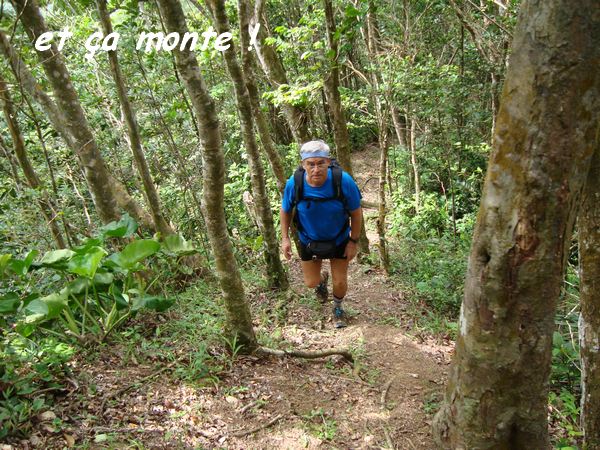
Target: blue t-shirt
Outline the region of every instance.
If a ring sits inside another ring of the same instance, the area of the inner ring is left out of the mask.
[[[303,199],[297,205],[297,212],[302,229],[299,233],[300,240],[305,246],[311,241],[326,241],[335,239],[338,246],[351,234],[348,226],[346,232],[341,233],[346,223],[346,216],[342,202],[338,200],[322,201],[311,201],[306,197],[327,198],[335,197],[331,169],[328,169],[328,175],[324,184],[319,187],[311,187],[304,176]],[[353,211],[359,208],[361,196],[358,187],[352,177],[345,172],[342,173],[341,187],[347,203],[348,210]],[[288,180],[285,187],[282,203],[282,209],[287,213],[292,212],[292,205],[295,193],[294,188],[294,179],[293,174]]]

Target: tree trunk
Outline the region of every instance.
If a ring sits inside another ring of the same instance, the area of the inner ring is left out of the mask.
[[[180,49],[174,49],[176,63],[192,102],[197,118],[202,138],[203,206],[209,239],[215,259],[218,277],[222,288],[227,315],[229,331],[245,351],[253,351],[257,346],[249,308],[245,298],[244,290],[240,274],[228,235],[224,211],[224,193],[225,167],[218,119],[213,101],[209,94],[201,73],[196,57],[188,48]],[[174,0],[159,0],[158,4],[169,32],[177,32],[181,37],[188,31],[181,4]]]
[[[19,127],[5,80],[0,76],[0,100],[2,104],[4,114],[11,136],[13,142],[13,146],[17,159],[29,186],[34,190],[40,190],[41,197],[38,201],[39,206],[58,248],[66,248],[65,241],[56,220],[57,214],[47,193],[43,188],[37,174],[26,153],[25,142]]]
[[[338,50],[338,43],[335,37],[336,31],[336,27],[331,0],[324,0],[324,6],[326,19],[327,37],[330,49],[333,56],[330,60],[330,70],[324,81],[324,88],[333,121],[334,141],[336,146],[337,158],[343,169],[353,177],[350,143],[346,120],[343,109],[339,89],[339,73]]]
[[[596,69],[600,61],[600,4],[594,0],[581,0],[575,8],[568,0],[531,0],[523,2],[495,130],[493,145],[472,245],[460,319],[459,333],[445,400],[434,421],[434,434],[440,448],[517,449],[548,449],[547,403],[554,317],[580,194],[589,171],[600,111],[600,74]]]
[[[237,60],[234,44],[224,53],[227,68],[234,85],[243,138],[248,156],[248,162],[259,228],[264,240],[265,248],[266,273],[271,288],[286,290],[289,284],[281,259],[273,219],[273,213],[271,209],[265,183],[264,172],[254,132],[254,124],[250,99],[243,74]],[[206,3],[212,11],[218,34],[227,33],[230,29],[223,0],[208,0]]]
[[[62,130],[70,137],[65,137],[66,142],[74,145],[73,150],[77,155],[84,170],[85,176],[95,207],[102,222],[107,223],[119,218],[118,206],[122,207],[149,228],[154,228],[146,214],[128,193],[123,185],[112,177],[108,171],[86,118],[73,85],[62,55],[52,42],[50,49],[42,51],[36,51],[54,92],[58,109],[63,120]],[[31,41],[35,42],[38,36],[49,31],[35,0],[13,0],[20,18]],[[60,118],[53,121],[60,126]]]
[[[415,212],[418,216],[420,209],[420,179],[416,154],[416,119],[413,118],[409,121],[411,122],[410,135],[410,146],[411,162],[411,166],[413,170],[414,187],[415,193]]]
[[[250,23],[248,7],[244,0],[238,0],[238,10],[240,26],[240,43],[242,59],[244,77],[252,106],[252,110],[256,121],[261,143],[266,152],[269,163],[275,177],[280,194],[282,194],[287,180],[284,170],[282,159],[277,150],[270,134],[267,120],[260,107],[260,98],[256,83],[254,69],[255,66],[253,54],[249,51],[250,41],[248,29]]]
[[[128,129],[129,141],[136,167],[142,182],[155,227],[164,237],[175,232],[164,217],[161,210],[160,198],[155,186],[142,148],[141,137],[136,117],[128,97],[127,90],[119,64],[117,50],[109,50],[108,55],[109,61],[119,100]],[[113,32],[110,16],[107,9],[106,0],[97,0],[99,15],[105,37]]]
[[[256,41],[256,45],[257,53],[260,64],[270,83],[274,89],[278,89],[282,85],[288,85],[287,76],[283,65],[274,47],[270,45],[265,44],[264,40],[269,37],[267,30],[268,24],[267,18],[263,11],[264,1],[258,0],[256,7],[254,22],[261,24]],[[308,126],[305,113],[298,107],[284,102],[281,107],[295,139],[297,143],[301,144],[310,140],[310,135],[308,131]],[[242,0],[248,5],[248,0]]]
[[[600,331],[600,142],[596,141],[596,149],[588,176],[586,186],[583,192],[581,210],[578,218],[580,263],[580,297],[581,309],[579,325],[579,336],[582,372],[581,426],[584,432],[584,448],[590,450],[600,450],[600,359],[599,355]]]

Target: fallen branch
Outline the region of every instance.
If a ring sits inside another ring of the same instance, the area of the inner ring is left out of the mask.
[[[280,414],[267,423],[259,426],[253,429],[245,431],[242,430],[229,434],[233,437],[238,437],[236,438],[242,437],[253,434],[257,432],[267,428],[273,425],[283,418],[283,415]]]
[[[386,398],[389,390],[392,384],[396,377],[397,376],[394,376],[387,381],[382,390],[381,395],[380,404],[381,402],[381,408],[384,409],[386,408]]]
[[[259,347],[256,351],[257,354],[268,355],[280,357],[288,356],[309,359],[316,359],[334,355],[341,355],[352,364],[354,361],[353,357],[349,351],[345,349],[332,349],[320,351],[307,351],[293,350],[289,351],[283,350],[272,349],[265,347]]]

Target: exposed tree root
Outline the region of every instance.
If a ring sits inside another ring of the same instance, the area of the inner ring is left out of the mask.
[[[261,355],[268,355],[280,357],[288,356],[309,359],[316,359],[334,355],[340,355],[346,359],[349,363],[354,363],[354,359],[350,352],[346,349],[331,349],[319,351],[308,351],[292,350],[288,351],[284,350],[271,349],[266,347],[260,347],[256,350],[256,354]]]
[[[283,418],[283,415],[279,414],[270,421],[253,429],[245,431],[238,431],[230,434],[230,436],[240,438],[238,437],[242,437],[253,434],[257,432],[267,428],[273,425]]]
[[[393,377],[389,379],[383,387],[382,389],[380,402],[381,404],[381,408],[384,409],[386,408],[386,398],[389,390],[392,384],[396,377],[397,376],[393,376]]]

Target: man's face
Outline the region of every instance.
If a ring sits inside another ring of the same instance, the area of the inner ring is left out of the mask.
[[[315,185],[320,186],[326,181],[327,177],[327,170],[330,163],[330,159],[321,157],[306,158],[302,163],[307,175],[307,180],[311,185]]]

